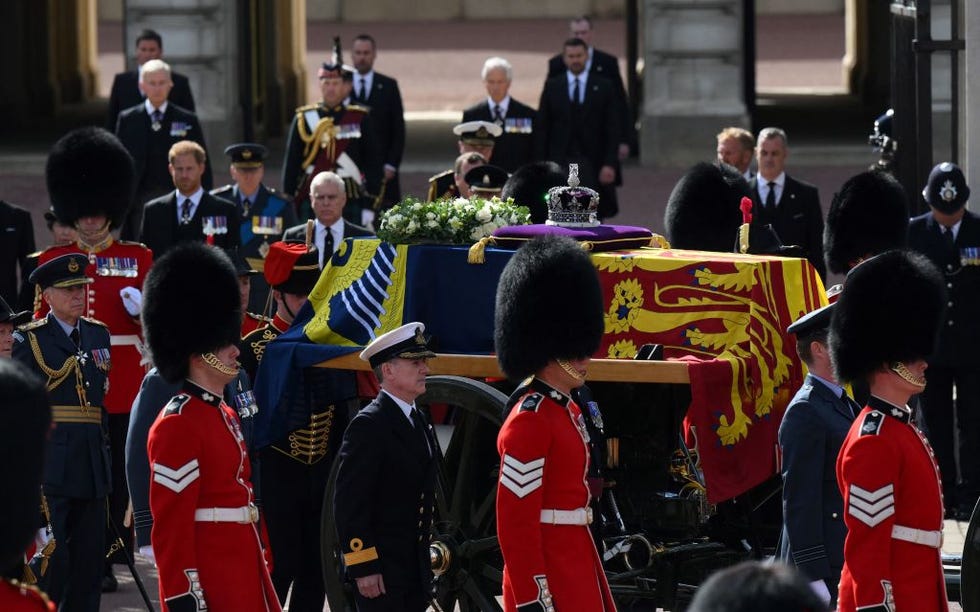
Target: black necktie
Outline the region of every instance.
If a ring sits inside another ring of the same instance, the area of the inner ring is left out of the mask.
[[[944,240],[947,246],[951,251],[956,251],[955,240],[952,227],[943,227],[942,231]]]
[[[427,452],[431,457],[432,451],[427,433],[427,428],[424,420],[418,408],[413,407],[411,411],[411,416],[412,422],[415,428],[422,436]]]
[[[155,109],[151,114],[152,120],[155,123],[159,123],[162,119],[163,115],[161,111],[159,109]]]
[[[495,121],[499,122],[503,120],[502,110],[500,106],[495,104],[494,109],[494,117]]]
[[[580,82],[578,77],[575,77],[574,80],[572,96],[572,104],[579,104],[581,96],[580,95]]]
[[[76,349],[80,347],[80,336],[78,328],[73,328],[69,335],[70,338],[74,345],[75,345]]]
[[[321,270],[330,260],[333,253],[333,238],[332,231],[328,226],[324,231],[323,245],[322,256],[320,262]]]
[[[182,203],[181,212],[181,223],[186,224],[190,222],[191,216],[191,207],[192,203],[190,199],[186,198]]]
[[[357,98],[363,102],[366,98],[365,85],[363,77],[358,77]]]
[[[771,181],[767,183],[769,190],[765,202],[765,207],[770,210],[774,209],[776,205],[776,198],[775,191],[776,183]]]

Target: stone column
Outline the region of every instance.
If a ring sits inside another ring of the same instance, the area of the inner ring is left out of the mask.
[[[683,166],[714,157],[715,137],[720,128],[730,125],[748,126],[743,77],[742,4],[740,0],[719,1],[710,3],[680,3],[673,0],[644,0],[642,23],[645,37],[641,142],[641,160],[645,165]]]
[[[961,127],[961,162],[969,184],[973,186],[973,202],[969,207],[975,212],[980,211],[980,144],[980,3],[965,1],[960,4],[962,21],[961,35],[965,40],[965,48],[960,65],[960,82],[962,86],[959,101],[959,123]]]
[[[225,146],[240,139],[242,131],[239,86],[239,71],[238,2],[234,0],[184,0],[176,3],[171,0],[125,0],[125,47],[129,68],[134,69],[133,52],[136,38],[141,30],[148,28],[158,31],[163,39],[163,58],[174,70],[188,77],[212,162],[222,165],[221,154]]]

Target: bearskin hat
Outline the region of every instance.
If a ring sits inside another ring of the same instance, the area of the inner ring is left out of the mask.
[[[558,164],[552,161],[541,161],[527,164],[517,169],[507,180],[501,192],[501,199],[513,198],[515,204],[528,207],[530,211],[532,224],[544,224],[548,216],[548,192],[553,187],[559,187],[567,184],[567,175]]]
[[[135,169],[133,160],[128,151],[114,135],[102,128],[86,127],[71,131],[55,143],[48,157],[46,168],[46,182],[54,213],[61,223],[72,226],[80,217],[106,215],[113,227],[118,227],[122,222],[134,194]]]
[[[824,254],[828,269],[833,273],[844,274],[850,269],[852,262],[893,249],[902,249],[906,246],[909,215],[909,205],[907,195],[897,180],[887,173],[879,171],[867,171],[856,175],[847,180],[833,199],[828,212],[824,232]]]
[[[0,404],[0,461],[11,469],[4,470],[2,481],[4,501],[0,506],[0,568],[6,570],[22,565],[24,553],[37,527],[46,438],[50,428],[51,412],[45,383],[21,363],[12,359],[0,359],[0,397],[5,398]]]
[[[668,240],[673,248],[728,252],[732,251],[732,241],[742,221],[739,205],[742,197],[751,197],[749,186],[742,175],[733,167],[723,163],[713,164],[702,162],[691,168],[675,185],[669,197],[665,213],[664,225]]]
[[[832,360],[838,379],[844,382],[863,381],[875,370],[885,364],[913,361],[927,357],[933,353],[946,301],[944,282],[940,271],[923,255],[909,251],[893,250],[867,260],[857,266],[849,273],[832,315],[829,342]]]
[[[189,242],[176,245],[156,261],[149,271],[144,285],[142,319],[144,334],[155,365],[166,381],[173,383],[185,378],[188,372],[188,360],[192,355],[207,353],[239,341],[242,312],[236,269],[229,259],[222,251],[199,242]]]
[[[538,371],[553,359],[578,359],[590,356],[598,349],[603,332],[603,298],[598,276],[590,258],[578,243],[570,238],[546,235],[534,239],[518,250],[507,264],[500,278],[496,295],[494,339],[499,362],[504,373],[512,379],[522,379]]]

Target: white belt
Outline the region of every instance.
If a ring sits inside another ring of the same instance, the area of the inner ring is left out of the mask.
[[[541,523],[557,525],[588,525],[592,523],[593,518],[592,509],[588,507],[571,510],[541,509],[540,518]]]
[[[199,522],[225,522],[247,524],[257,523],[259,518],[259,513],[257,507],[250,503],[248,506],[232,508],[199,508],[195,510],[195,520]]]
[[[138,335],[132,334],[130,335],[111,335],[110,340],[110,344],[115,346],[124,345],[133,345],[138,346],[142,344],[142,343]]]
[[[891,536],[892,538],[926,546],[933,548],[941,548],[943,541],[943,532],[940,530],[934,531],[924,530],[898,525],[893,525]]]

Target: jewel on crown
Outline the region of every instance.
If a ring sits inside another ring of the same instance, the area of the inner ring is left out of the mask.
[[[579,165],[573,162],[569,167],[569,174],[567,186],[555,187],[548,190],[548,218],[545,224],[566,227],[593,227],[601,224],[598,218],[598,212],[599,195],[595,190],[580,185],[578,173]]]

